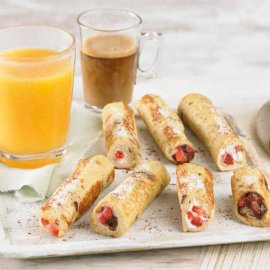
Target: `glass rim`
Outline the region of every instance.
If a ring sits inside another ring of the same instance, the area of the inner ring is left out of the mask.
[[[143,20],[142,19],[140,15],[139,15],[135,12],[128,9],[114,8],[97,8],[93,9],[87,10],[81,13],[77,16],[77,22],[79,25],[92,30],[100,32],[117,32],[130,30],[141,25]],[[127,14],[137,18],[138,20],[138,22],[128,27],[126,27],[115,29],[104,29],[92,26],[87,25],[81,22],[81,18],[85,15],[90,14],[97,11],[101,12],[104,11],[119,12],[123,12]]]
[[[19,63],[23,63],[23,60],[36,59],[40,59],[40,63],[54,61],[62,58],[71,52],[75,49],[76,41],[76,39],[74,35],[70,32],[59,27],[43,25],[21,25],[17,26],[14,26],[2,28],[0,28],[0,34],[3,32],[7,30],[14,30],[22,28],[26,29],[26,28],[30,29],[31,28],[50,29],[59,30],[71,38],[71,43],[64,49],[60,51],[57,51],[57,53],[50,56],[51,57],[37,56],[33,57],[25,56],[23,56],[1,55],[1,50],[0,53],[0,61]],[[28,49],[34,49],[36,48],[32,47]],[[32,64],[31,62],[27,62],[27,64]],[[33,63],[37,64],[37,61]],[[19,61],[16,60],[21,60]]]

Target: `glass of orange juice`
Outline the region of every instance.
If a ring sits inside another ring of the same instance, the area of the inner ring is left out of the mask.
[[[0,30],[0,144],[0,161],[11,166],[26,168],[32,168],[58,161],[64,153],[66,149],[66,142],[69,125],[73,86],[75,51],[75,39],[73,35],[63,30],[57,28],[44,26],[23,26]]]

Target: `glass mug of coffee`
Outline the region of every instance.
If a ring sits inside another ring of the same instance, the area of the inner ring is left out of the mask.
[[[94,9],[80,14],[77,20],[80,27],[81,44],[80,47],[81,65],[83,82],[85,106],[93,110],[99,112],[106,104],[118,101],[122,101],[128,104],[131,102],[134,84],[136,80],[137,67],[146,77],[151,77],[156,72],[160,54],[160,44],[161,34],[154,32],[147,32],[141,33],[142,20],[140,16],[133,12],[127,10],[115,9]],[[139,56],[142,49],[142,45],[149,40],[156,44],[156,52],[154,62],[146,71],[139,67]]]

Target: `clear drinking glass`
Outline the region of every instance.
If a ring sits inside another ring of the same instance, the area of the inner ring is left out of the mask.
[[[146,77],[154,76],[156,72],[160,54],[160,46],[161,34],[156,32],[141,32],[142,22],[142,18],[137,14],[128,10],[114,9],[94,9],[80,14],[77,20],[80,27],[80,37],[81,42],[80,47],[81,64],[83,83],[85,106],[95,111],[99,111],[108,103],[119,101],[123,101],[128,104],[132,101],[133,87],[136,80],[137,67]],[[156,44],[156,51],[155,58],[152,64],[146,71],[139,67],[139,58],[143,47],[143,43],[150,40]]]
[[[74,36],[67,32],[58,28],[41,26],[23,26],[0,30],[0,144],[0,161],[11,166],[27,168],[38,167],[42,165],[58,161],[65,151],[70,117],[70,111],[72,98],[75,51],[75,40]]]

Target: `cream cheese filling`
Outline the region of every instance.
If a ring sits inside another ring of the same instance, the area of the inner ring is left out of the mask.
[[[220,153],[221,158],[227,154],[230,154],[235,162],[241,162],[243,160],[243,156],[242,151],[236,151],[236,149],[237,145],[231,144],[229,145],[225,148],[224,147],[221,151],[221,155]],[[222,162],[223,164],[227,165],[229,164],[224,163],[222,159]]]
[[[191,201],[187,210],[186,211],[185,216],[184,216],[187,227],[192,229],[196,229],[199,227],[192,224],[190,218],[189,220],[188,215],[187,213],[190,212],[195,216],[199,216],[201,219],[203,223],[209,220],[208,219],[208,218],[201,216],[192,210],[193,206],[199,207],[201,208],[200,204],[196,201]]]

